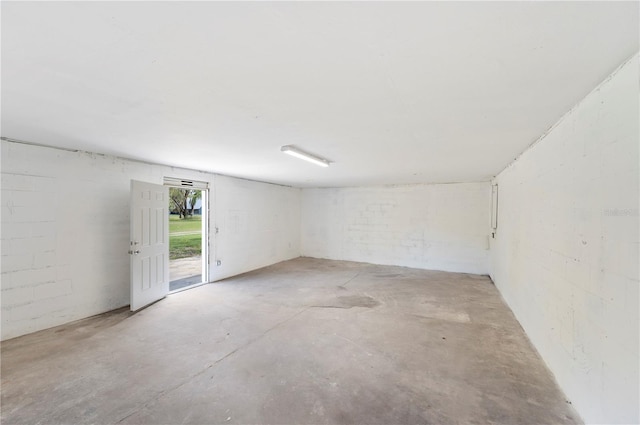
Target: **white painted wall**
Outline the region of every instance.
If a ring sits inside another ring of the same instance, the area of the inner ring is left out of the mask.
[[[490,232],[490,206],[491,202],[490,183],[412,185],[354,188],[302,189],[302,254],[306,256],[449,271],[483,274],[488,272],[488,239]]]
[[[6,339],[118,308],[129,304],[129,192],[131,179],[161,184],[165,176],[179,177],[210,182],[213,211],[210,217],[210,228],[218,227],[221,233],[211,235],[210,258],[210,281],[294,257],[299,255],[299,220],[300,190],[296,189],[189,170],[125,160],[103,155],[65,151],[2,141],[1,252],[1,338]],[[215,259],[222,259],[222,266],[215,267]]]
[[[212,279],[217,280],[300,256],[300,189],[216,175],[215,207],[216,221],[220,231],[216,238],[217,259],[222,262],[221,267],[213,267]]]
[[[639,118],[638,54],[575,107],[544,137],[496,178],[499,188],[499,213],[497,235],[491,246],[491,275],[498,288],[569,398],[587,423],[635,423],[639,422],[639,237],[638,207],[639,197]]]

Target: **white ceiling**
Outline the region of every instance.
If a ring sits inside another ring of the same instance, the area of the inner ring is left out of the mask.
[[[639,2],[387,2],[322,3],[234,2],[1,2],[2,23],[2,136],[31,142],[90,151],[297,186],[338,186],[428,182],[484,181],[495,175],[625,60],[638,51]],[[334,161],[324,169],[280,153],[280,146],[292,144]]]

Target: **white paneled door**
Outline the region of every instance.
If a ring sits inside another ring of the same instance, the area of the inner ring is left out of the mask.
[[[130,291],[130,305],[131,311],[136,311],[166,296],[169,291],[169,266],[168,187],[149,183],[131,180],[130,251],[130,268],[131,272]]]

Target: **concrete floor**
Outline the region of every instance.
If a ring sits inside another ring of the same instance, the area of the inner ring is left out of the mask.
[[[28,423],[173,424],[186,423],[369,424],[458,423],[551,424],[580,422],[488,277],[357,263],[300,258],[227,280],[174,294],[134,315],[125,309],[7,341],[1,344],[2,364],[2,424]]]

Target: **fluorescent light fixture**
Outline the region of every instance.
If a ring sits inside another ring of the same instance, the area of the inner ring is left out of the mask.
[[[323,167],[329,167],[330,161],[326,159],[310,154],[290,145],[286,145],[281,147],[281,151],[287,154],[307,161]]]

